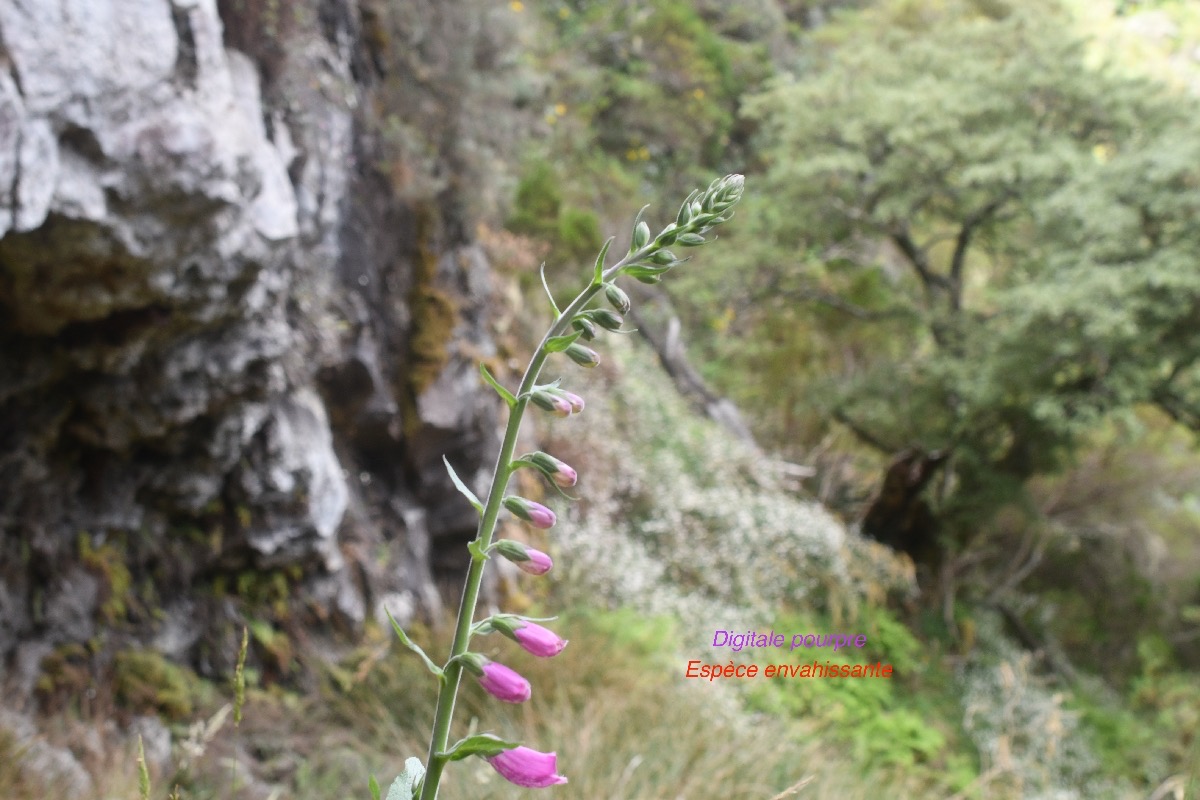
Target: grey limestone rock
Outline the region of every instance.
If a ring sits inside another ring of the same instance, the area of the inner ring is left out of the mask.
[[[436,581],[462,568],[461,546],[475,526],[440,465],[443,452],[472,475],[493,457],[498,427],[494,400],[479,384],[474,363],[496,351],[486,331],[490,267],[468,236],[460,198],[443,183],[419,192],[400,190],[385,171],[370,99],[380,75],[366,47],[358,4],[347,0],[297,0],[277,26],[265,26],[261,4],[224,0],[0,0],[0,686],[26,696],[36,680],[38,661],[56,646],[97,638],[111,646],[149,646],[204,673],[226,670],[235,658],[241,610],[261,601],[279,628],[324,624],[353,632],[382,604],[401,597],[406,616],[429,615],[440,607]],[[413,298],[434,298],[433,310],[451,316],[445,353],[418,352],[412,332],[430,319]],[[433,84],[439,109],[468,101]],[[281,575],[290,597],[283,610],[263,598],[278,589]],[[443,171],[462,168],[448,144]]]

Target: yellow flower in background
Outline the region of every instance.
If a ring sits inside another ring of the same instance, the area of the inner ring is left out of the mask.
[[[524,3],[519,0],[512,0],[509,5],[511,10],[516,13],[521,13],[524,9]]]
[[[1095,160],[1101,164],[1105,164],[1109,162],[1115,153],[1115,149],[1112,145],[1100,143],[1094,146],[1092,150],[1092,154]]]

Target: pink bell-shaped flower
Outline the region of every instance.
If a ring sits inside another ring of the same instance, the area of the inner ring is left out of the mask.
[[[487,759],[500,775],[513,784],[528,788],[541,788],[569,782],[566,777],[557,774],[557,760],[556,753],[543,753],[523,746],[519,746]]]
[[[520,644],[522,648],[533,655],[544,658],[555,656],[563,650],[568,642],[562,639],[552,631],[538,624],[527,621],[523,621],[513,626],[512,638]]]
[[[507,666],[485,659],[482,668],[482,674],[479,678],[480,685],[491,695],[502,701],[512,703],[521,703],[527,701],[531,696],[531,685],[525,678]]]

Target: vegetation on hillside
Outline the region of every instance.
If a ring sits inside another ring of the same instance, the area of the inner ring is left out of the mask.
[[[770,798],[798,785],[798,798],[883,797],[1072,798],[1190,797],[1200,791],[1200,272],[1200,104],[1195,95],[1200,16],[1184,1],[892,0],[755,2],[562,0],[491,7],[516,77],[474,117],[454,123],[488,147],[458,147],[457,158],[479,157],[479,232],[515,305],[542,303],[535,267],[545,258],[551,286],[576,287],[602,236],[642,197],[661,215],[667,198],[724,171],[747,173],[747,196],[721,247],[679,270],[681,280],[655,297],[684,319],[690,356],[711,384],[740,404],[764,449],[757,451],[690,413],[643,343],[631,336],[598,371],[585,415],[545,425],[538,435],[588,477],[554,539],[535,543],[559,556],[562,575],[550,590],[511,578],[500,587],[510,611],[570,608],[558,625],[573,641],[552,669],[529,659],[519,667],[539,687],[531,703],[496,719],[496,733],[541,730],[572,781],[553,790],[559,798]],[[96,716],[138,714],[168,702],[185,747],[154,785],[190,798],[366,796],[366,774],[395,775],[432,713],[432,691],[383,629],[371,629],[365,643],[330,666],[313,667],[321,686],[298,687],[253,674],[244,727],[226,737],[220,688],[131,657],[124,666],[170,690],[156,699],[130,685],[57,733],[65,742],[87,742]],[[871,644],[860,656],[894,665],[891,681],[692,681],[682,678],[688,659],[798,663],[799,654],[714,649],[715,629],[862,630]],[[887,465],[914,451],[934,459],[919,499],[930,518],[917,564],[856,532]],[[396,121],[379,108],[399,175],[414,152],[434,152],[429,133]],[[505,798],[519,795],[484,767],[455,774],[447,797]],[[0,797],[26,798],[52,790],[10,765],[17,744],[0,739]],[[131,791],[133,758],[97,761],[112,793]],[[502,312],[498,337],[512,354],[532,345]],[[477,692],[464,698],[463,734],[486,699]],[[83,654],[64,654],[59,698]],[[814,464],[818,474],[801,484],[785,462]],[[281,676],[301,654],[280,643]],[[529,135],[507,152],[519,119]]]

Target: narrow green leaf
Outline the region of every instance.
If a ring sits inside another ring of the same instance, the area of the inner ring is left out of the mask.
[[[483,513],[483,505],[476,496],[457,475],[447,458],[443,455],[443,460],[454,485],[469,501],[474,508],[481,514]]]
[[[509,406],[510,408],[516,405],[517,401],[513,394],[502,385],[492,374],[484,362],[480,362],[479,368],[484,381],[494,389]]]
[[[245,664],[248,647],[248,628],[244,626],[241,642],[235,667],[234,680],[235,700],[233,710],[234,726],[238,727],[242,719],[245,697]]]
[[[539,270],[541,281],[552,308],[556,317],[561,316],[561,312],[552,294],[545,277],[544,271],[545,267],[545,263],[543,262]]]
[[[137,758],[139,790],[139,796],[140,800],[150,800],[151,787],[150,778],[146,761],[142,737],[139,734],[138,741],[138,753]]]
[[[597,257],[594,268],[593,285],[597,285],[603,282],[603,278],[604,264],[608,250],[615,237],[610,237],[603,245]]]
[[[386,800],[410,800],[414,798],[416,789],[425,774],[425,769],[421,761],[413,756],[405,760],[405,769],[395,780],[389,789]]]
[[[412,642],[386,608],[385,611],[392,626],[401,643],[420,657],[431,672],[440,678],[443,676],[443,670],[434,663],[427,655],[420,646]]]
[[[645,282],[646,278],[662,279],[660,276],[670,270],[670,267],[635,264],[622,270],[623,273],[640,281]]]
[[[374,775],[369,775],[369,789],[371,794],[372,800],[380,800],[381,796],[381,789]]]
[[[691,219],[691,203],[695,198],[698,193],[698,189],[693,191],[684,202],[681,206],[680,210],[677,215],[676,226],[682,228],[687,226]]]
[[[545,345],[545,349],[547,353],[563,352],[582,335],[582,330],[576,330],[571,333],[565,334],[548,339]]]
[[[642,221],[643,216],[645,212],[650,206],[650,204],[645,204],[639,211],[636,215],[633,221],[633,228],[636,228],[638,224]]]
[[[450,761],[459,761],[471,756],[490,757],[519,746],[517,742],[511,742],[490,734],[476,734],[465,738],[456,743],[447,751],[440,755]]]
[[[631,239],[630,254],[635,253],[646,242],[644,241],[639,245],[637,240],[639,232],[639,227],[642,222],[642,218],[645,212],[651,206],[647,204],[641,208],[635,217],[632,228],[634,232]]]

